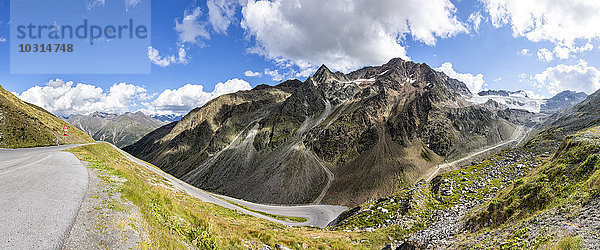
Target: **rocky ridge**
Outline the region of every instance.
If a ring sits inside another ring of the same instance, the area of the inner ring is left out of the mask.
[[[256,202],[292,204],[312,202],[316,200],[331,204],[358,204],[370,198],[393,193],[397,187],[413,183],[444,158],[450,159],[462,156],[472,150],[494,144],[509,138],[515,128],[512,123],[499,116],[497,111],[467,102],[465,98],[472,95],[463,83],[433,70],[427,65],[396,59],[381,66],[364,68],[348,74],[332,72],[324,65],[305,81],[290,80],[273,87],[262,85],[252,90],[222,96],[191,112],[178,122],[161,127],[127,148],[127,151],[152,163],[194,185],[207,190]]]

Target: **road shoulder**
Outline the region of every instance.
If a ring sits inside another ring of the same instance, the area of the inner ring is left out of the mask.
[[[81,162],[86,166],[89,176],[88,188],[78,213],[70,231],[67,235],[62,248],[65,249],[94,249],[98,248],[113,249],[129,249],[136,248],[148,240],[147,232],[144,231],[143,221],[142,216],[139,210],[132,202],[122,198],[119,190],[125,180],[104,170],[99,166],[94,166],[87,162]]]

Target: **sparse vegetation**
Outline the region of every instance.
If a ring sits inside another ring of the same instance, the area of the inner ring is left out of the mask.
[[[278,244],[294,248],[301,248],[305,246],[312,248],[330,248],[335,249],[364,248],[381,248],[389,241],[389,237],[401,237],[400,228],[395,232],[388,230],[380,230],[373,232],[354,232],[332,231],[309,227],[288,227],[217,206],[212,204],[203,202],[171,187],[164,179],[153,172],[128,160],[107,144],[95,144],[82,146],[68,150],[73,153],[82,160],[89,162],[94,166],[126,180],[119,191],[125,199],[132,201],[140,210],[143,216],[145,229],[149,234],[150,244],[139,247],[149,247],[162,249],[185,248],[191,247],[203,249],[220,248],[261,248],[264,244],[273,247]]]
[[[64,144],[84,143],[93,142],[93,138],[76,128],[69,126],[69,136],[63,136],[63,126],[69,125],[57,117],[43,109],[37,106],[25,102],[19,99],[11,93],[0,87],[0,148],[11,148],[34,147]]]
[[[486,208],[469,220],[472,225],[481,226],[489,221],[491,226],[499,226],[509,221],[513,221],[525,218],[545,209],[562,205],[566,203],[573,204],[581,204],[588,200],[598,191],[594,189],[595,181],[593,177],[598,176],[600,167],[600,138],[597,133],[592,133],[599,128],[594,128],[568,137],[554,155],[553,159],[527,176],[517,180],[508,191],[493,199]]]
[[[575,250],[584,249],[582,246],[581,241],[582,241],[580,237],[571,235],[566,235],[568,236],[565,236],[561,239],[560,240],[557,245],[554,249],[561,250]]]

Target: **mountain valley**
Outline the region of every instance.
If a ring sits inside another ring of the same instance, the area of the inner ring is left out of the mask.
[[[393,58],[388,64],[377,67],[367,67],[348,74],[333,73],[324,65],[304,82],[290,80],[273,87],[264,85],[250,90],[222,96],[192,111],[180,121],[159,128],[125,150],[198,187],[214,192],[255,202],[289,204],[320,202],[327,204],[356,205],[370,199],[391,194],[401,187],[415,183],[443,161],[457,159],[477,149],[491,146],[511,138],[520,124],[510,116],[519,116],[521,121],[532,115],[499,107],[492,109],[483,104],[473,104],[467,100],[474,96],[463,83],[433,70],[429,66]]]
[[[109,142],[119,147],[125,147],[135,142],[148,133],[166,124],[166,122],[148,116],[139,111],[134,113],[125,113],[120,115],[107,113],[97,112],[87,115],[72,115],[63,119],[67,122],[91,135],[96,140]],[[163,117],[163,119],[168,119],[168,117]]]

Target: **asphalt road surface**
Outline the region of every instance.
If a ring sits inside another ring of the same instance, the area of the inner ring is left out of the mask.
[[[0,249],[55,249],[61,247],[65,236],[68,232],[76,216],[88,187],[88,173],[86,168],[73,154],[60,151],[77,145],[21,149],[0,149]]]

